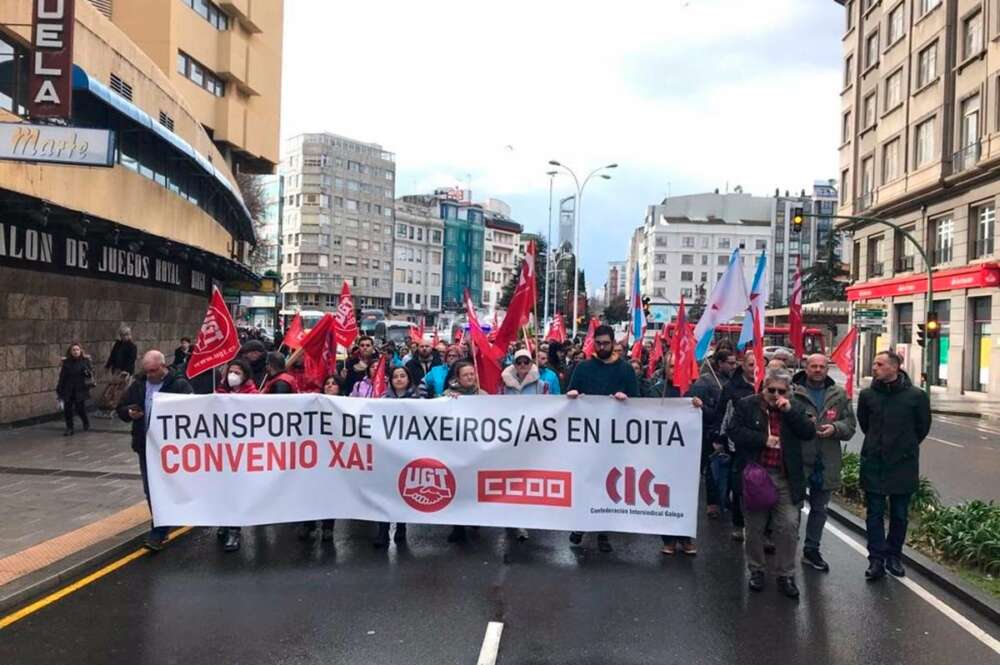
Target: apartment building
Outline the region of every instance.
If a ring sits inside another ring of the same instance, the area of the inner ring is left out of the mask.
[[[519,250],[520,235],[524,231],[522,226],[494,208],[490,207],[484,211],[485,232],[484,236],[482,294],[481,306],[487,311],[492,313],[498,309],[504,288],[519,268],[522,254]]]
[[[440,215],[440,205],[437,198],[430,196],[404,196],[396,200],[392,288],[393,298],[391,308],[394,318],[418,322],[422,319],[429,325],[434,324],[441,308],[444,242],[444,223]]]
[[[626,280],[627,270],[625,261],[612,261],[608,263],[608,276],[604,286],[604,301],[609,303],[619,296],[624,296],[628,297],[629,293]]]
[[[911,234],[925,251],[935,275],[933,308],[942,324],[941,339],[929,344],[930,370],[926,379],[948,394],[975,396],[1000,391],[1000,355],[992,350],[996,344],[994,329],[1000,324],[1000,273],[995,246],[997,197],[1000,193],[1000,16],[997,3],[971,0],[924,0],[904,1],[838,0],[845,9],[843,56],[839,214],[886,219]],[[867,375],[875,352],[892,347],[906,356],[905,368],[916,382],[921,378],[925,350],[915,342],[916,325],[926,320],[927,265],[907,236],[882,223],[841,222],[839,228],[853,231],[852,285],[847,298],[857,305],[885,307],[887,315],[886,331],[863,334],[859,359],[861,373]]]
[[[349,281],[356,307],[389,309],[391,301],[395,190],[395,156],[376,143],[368,143],[329,133],[311,133],[296,136],[286,141],[281,166],[284,185],[284,199],[282,214],[282,273],[284,302],[289,310],[304,308],[331,311],[336,310],[343,280]]]

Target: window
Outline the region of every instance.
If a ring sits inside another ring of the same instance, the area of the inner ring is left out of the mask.
[[[976,94],[963,101],[961,105],[961,126],[960,147],[967,148],[974,145],[978,142],[978,138],[980,107],[980,96]]]
[[[709,264],[709,258],[710,258],[707,254],[703,254],[702,256],[701,254],[701,265],[706,266]]]
[[[174,129],[174,120],[166,113],[160,110],[159,115],[159,123],[171,131],[175,130]]]
[[[901,3],[890,11],[887,23],[888,27],[887,44],[891,45],[903,37],[904,31],[904,3]]]
[[[902,103],[902,86],[903,70],[899,69],[887,78],[885,86],[885,96],[884,111],[890,111]]]
[[[963,58],[969,58],[979,53],[983,47],[983,15],[981,10],[966,18],[963,22]]]
[[[868,250],[867,274],[868,278],[883,276],[884,272],[883,253],[884,237],[880,236],[869,238],[867,246]]]
[[[706,272],[701,272],[700,275],[700,282],[704,283],[708,281],[708,273]]]
[[[850,172],[848,168],[841,171],[840,186],[840,204],[845,205],[849,199],[848,198],[848,187],[850,183]]]
[[[970,298],[968,310],[971,314],[972,330],[972,362],[969,368],[968,388],[973,391],[985,391],[989,385],[990,359],[992,339],[991,324],[992,319],[991,310],[991,296]]]
[[[178,72],[196,84],[212,94],[219,97],[224,96],[225,84],[219,77],[189,56],[185,53],[178,51]]]
[[[681,265],[694,265],[694,256],[689,254],[685,254],[681,256]]]
[[[689,271],[681,271],[681,282],[693,282],[693,272]]]
[[[883,167],[882,180],[883,184],[891,182],[897,179],[900,175],[900,154],[901,140],[897,138],[890,141],[883,146],[882,157],[882,163]]]
[[[865,65],[866,69],[875,66],[879,60],[879,34],[878,30],[876,30],[866,38],[865,47]]]
[[[933,158],[934,146],[935,118],[931,118],[919,124],[916,128],[915,163],[915,167],[919,167],[930,162]]]
[[[405,294],[397,291],[394,295],[394,306],[401,308],[405,306]]]
[[[229,29],[229,19],[227,15],[213,3],[206,0],[182,0],[186,5],[192,9],[219,31],[224,31]]]
[[[870,197],[874,188],[874,156],[868,156],[862,160],[861,167],[861,195],[864,200],[861,206],[863,208],[870,207],[872,203]]]
[[[895,332],[895,342],[901,344],[911,344],[913,337],[913,303],[901,303],[894,306]]]
[[[681,296],[687,298],[691,298],[693,295],[693,289],[691,288],[681,288],[680,291]]]
[[[682,248],[695,248],[695,241],[694,237],[688,236],[684,236],[682,239]]]
[[[949,216],[932,220],[931,225],[931,230],[933,246],[932,258],[932,264],[937,265],[951,261],[952,258],[954,235],[953,219]]]
[[[864,97],[862,106],[863,114],[863,131],[872,128],[876,122],[876,95],[875,91],[873,91]]]
[[[397,237],[403,238],[407,238],[407,226],[403,224],[397,224]]]
[[[730,238],[723,237],[718,239],[718,249],[729,249],[731,246],[731,242]]]
[[[841,143],[844,144],[848,143],[851,139],[852,135],[851,124],[852,115],[851,111],[846,111],[842,117],[842,132]]]
[[[854,75],[853,74],[853,55],[849,54],[845,59],[844,64],[844,79],[843,83],[845,88],[849,87],[853,82]]]
[[[914,250],[912,245],[901,232],[894,233],[894,271],[897,273],[906,272],[914,270]],[[903,230],[913,234],[915,230],[913,226]]]
[[[729,257],[726,255],[717,255],[717,265],[724,266],[728,265],[729,261]]]
[[[656,254],[654,257],[654,264],[659,265],[663,265],[667,262],[665,254]]]
[[[917,85],[918,89],[928,85],[937,77],[936,61],[937,47],[937,42],[935,42],[918,53],[918,66]]]
[[[926,13],[938,6],[942,0],[918,0],[919,4],[919,13],[921,16]]]
[[[711,237],[706,235],[701,237],[701,249],[709,249],[711,245]]]
[[[4,72],[0,77],[0,108],[4,109],[18,115],[26,115],[28,98],[29,53],[11,39],[0,33],[0,71]]]
[[[848,32],[853,29],[854,25],[854,0],[849,0],[845,2],[846,18],[846,27],[845,32]]]
[[[969,217],[970,223],[973,227],[970,231],[970,235],[973,239],[971,250],[971,258],[975,259],[984,258],[992,255],[994,249],[995,205],[991,203],[971,208]]]

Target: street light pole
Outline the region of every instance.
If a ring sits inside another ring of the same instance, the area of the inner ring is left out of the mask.
[[[575,340],[578,333],[579,299],[580,246],[582,215],[582,195],[585,188],[591,178],[603,170],[617,168],[618,164],[614,163],[600,167],[590,172],[581,184],[574,171],[570,168],[555,160],[550,160],[549,164],[563,169],[571,175],[576,186],[577,191],[574,214],[575,222],[573,254],[575,258],[574,262],[573,315],[573,329],[572,336]],[[611,179],[610,175],[600,174],[600,178]]]
[[[549,320],[549,284],[551,277],[551,257],[553,249],[552,246],[552,211],[554,178],[557,173],[556,171],[549,171],[545,174],[550,178],[549,198],[548,217],[548,231],[546,253],[546,273],[544,297],[543,318],[543,330],[547,328]]]

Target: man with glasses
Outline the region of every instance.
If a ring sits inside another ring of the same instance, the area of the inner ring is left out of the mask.
[[[718,427],[722,416],[718,414],[722,391],[729,381],[738,365],[736,355],[728,347],[719,346],[699,378],[691,387],[689,395],[700,399],[703,405],[702,409],[703,431],[701,457],[701,472],[705,478],[706,486],[707,514],[709,518],[718,518],[720,514],[720,498],[718,494],[718,483],[712,478],[710,464],[715,442],[718,436]]]
[[[567,397],[574,399],[582,395],[599,395],[610,396],[619,401],[624,401],[631,397],[639,397],[638,381],[628,359],[614,353],[614,331],[610,326],[602,325],[596,328],[593,336],[595,356],[578,364],[574,370],[566,393]],[[606,533],[598,533],[598,549],[602,552],[611,552],[612,548]],[[582,542],[583,532],[571,532],[569,541],[574,545],[578,545]]]
[[[865,435],[861,453],[860,481],[866,500],[866,525],[870,565],[865,574],[866,579],[873,581],[884,577],[886,570],[898,578],[906,575],[901,560],[908,523],[908,508],[911,495],[917,489],[919,480],[919,446],[930,431],[931,417],[929,400],[925,392],[913,386],[909,376],[901,369],[902,357],[892,351],[884,351],[874,356],[872,384],[859,394],[857,421]],[[887,496],[889,505],[889,532],[886,540],[884,522]]]

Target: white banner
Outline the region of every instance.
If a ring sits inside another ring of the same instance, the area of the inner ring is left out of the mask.
[[[317,395],[156,395],[145,448],[154,521],[158,525],[255,525],[330,518],[587,531],[696,535],[702,417],[687,399],[632,399],[622,404],[608,397],[483,396],[428,400],[363,399]]]

